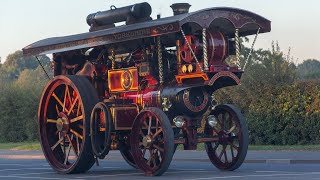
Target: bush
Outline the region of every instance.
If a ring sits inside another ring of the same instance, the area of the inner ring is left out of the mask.
[[[265,145],[281,145],[304,144],[320,144],[320,138],[318,135],[320,131],[320,80],[316,81],[300,81],[290,85],[283,85],[270,88],[257,89],[257,92],[263,89],[262,93],[257,93],[252,99],[242,91],[243,87],[233,87],[234,89],[230,88],[217,93],[218,98],[223,102],[234,103],[242,109],[247,121],[249,130],[250,142],[252,144]],[[229,94],[230,97],[226,97],[225,94]]]
[[[5,142],[19,142],[28,140],[29,141],[33,141],[38,139],[37,122],[37,115],[38,105],[42,91],[46,82],[44,75],[39,74],[42,73],[39,68],[35,70],[26,70],[22,71],[18,79],[11,83],[5,83],[1,84],[0,93],[0,141]]]

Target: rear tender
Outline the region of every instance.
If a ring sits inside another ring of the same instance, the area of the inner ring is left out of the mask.
[[[26,56],[34,56],[53,53],[54,76],[45,89],[41,99],[38,116],[40,137],[44,154],[52,168],[61,173],[77,173],[89,170],[94,162],[104,158],[110,150],[119,150],[126,161],[132,166],[141,170],[148,176],[162,175],[168,168],[178,144],[182,144],[185,150],[196,150],[199,143],[204,143],[209,158],[216,167],[222,170],[235,170],[242,164],[246,156],[248,144],[248,131],[244,118],[238,109],[232,105],[217,103],[214,98],[215,91],[226,86],[238,85],[245,65],[239,66],[240,48],[239,37],[261,33],[270,32],[270,21],[260,16],[247,11],[231,8],[214,8],[188,13],[190,5],[186,3],[172,4],[174,16],[154,20],[150,17],[151,7],[147,2],[120,8],[111,6],[111,10],[90,14],[87,18],[87,22],[90,26],[90,32],[76,35],[41,40],[24,48],[23,51]],[[127,25],[117,26],[113,23],[125,21]]]

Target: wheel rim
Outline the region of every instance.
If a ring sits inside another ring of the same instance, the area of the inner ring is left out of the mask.
[[[109,109],[103,102],[98,102],[95,106],[92,111],[91,116],[90,128],[91,140],[92,149],[96,157],[103,159],[109,153],[111,141],[111,133],[113,128],[110,110]],[[104,129],[104,131],[102,130],[100,129]]]
[[[83,100],[77,87],[69,78],[63,77],[59,77],[50,82],[43,95],[39,111],[39,125],[41,144],[45,155],[50,165],[59,172],[66,173],[71,173],[75,170],[83,169],[77,166],[84,150],[86,138],[85,131],[86,133],[85,118],[86,120],[85,108],[83,104]],[[87,159],[88,163],[90,164],[90,158]]]
[[[216,117],[217,123],[213,128],[207,125],[205,134],[211,137],[218,137],[218,141],[214,142],[208,142],[205,144],[207,153],[211,161],[217,168],[222,169],[229,170],[233,170],[239,167],[243,162],[245,158],[247,150],[248,145],[247,140],[247,129],[244,123],[244,121],[241,115],[227,106],[221,106],[216,108],[212,114]]]
[[[134,168],[138,168],[135,163],[134,160],[131,150],[131,149],[130,145],[126,144],[123,144],[120,150],[120,152],[122,156],[127,163]]]
[[[152,111],[147,110],[141,112],[137,117],[133,126],[131,138],[132,154],[135,162],[138,167],[145,172],[146,175],[154,176],[155,175],[160,175],[166,171],[171,161],[173,154],[174,147],[173,140],[173,133],[172,129],[169,124],[166,123],[165,120],[161,119],[158,114]],[[167,122],[169,122],[166,117]]]

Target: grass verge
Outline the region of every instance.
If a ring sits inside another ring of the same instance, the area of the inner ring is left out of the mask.
[[[39,142],[20,142],[18,143],[0,143],[0,149],[3,150],[40,150],[41,148]]]
[[[249,150],[262,151],[320,151],[320,145],[286,145],[280,146],[282,145],[249,145]],[[200,150],[205,150],[205,148],[203,143],[199,144],[198,143],[197,150],[202,151]],[[183,150],[183,146],[181,145],[179,145],[178,148],[179,150]]]
[[[287,145],[283,146],[275,145],[250,145],[248,150],[265,151],[273,151],[271,150],[280,151],[320,151],[320,145]],[[39,142],[21,142],[17,143],[0,143],[0,150],[41,150],[41,148]],[[203,142],[202,144],[199,144],[197,150],[202,151],[200,150],[205,150]],[[179,144],[178,148],[179,150],[183,150],[183,146]]]

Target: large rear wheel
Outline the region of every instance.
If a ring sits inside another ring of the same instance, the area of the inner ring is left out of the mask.
[[[227,170],[231,171],[237,169],[244,161],[247,153],[248,145],[248,130],[246,125],[245,120],[240,111],[232,105],[226,105],[218,105],[211,113],[208,118],[211,118],[211,122],[217,122],[215,123],[211,123],[211,127],[208,123],[206,126],[205,133],[208,137],[212,138],[216,137],[217,141],[205,143],[206,150],[209,157],[214,166],[221,170]]]
[[[79,173],[84,172],[90,169],[94,163],[94,157],[92,152],[89,134],[90,115],[94,106],[98,101],[97,93],[89,81],[85,77],[77,76],[58,76],[49,82],[44,91],[41,100],[38,115],[40,140],[44,155],[53,169],[60,173]]]

